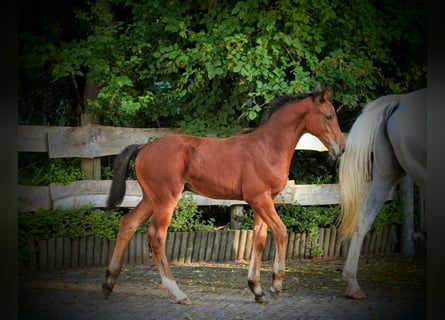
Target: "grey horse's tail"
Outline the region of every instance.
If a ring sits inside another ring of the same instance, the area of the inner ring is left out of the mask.
[[[107,210],[111,210],[116,208],[122,201],[124,197],[126,189],[126,179],[128,171],[128,164],[131,157],[140,150],[141,145],[133,144],[126,147],[115,159],[113,163],[113,168],[114,174],[109,195],[107,202]]]
[[[343,239],[350,239],[355,231],[357,224],[360,219],[360,207],[366,193],[368,184],[371,179],[372,173],[372,155],[375,137],[377,130],[382,123],[385,123],[391,114],[397,107],[400,101],[400,95],[389,95],[377,99],[368,104],[354,123],[347,137],[345,152],[340,159],[339,170],[339,181],[341,213],[339,219],[339,232]]]

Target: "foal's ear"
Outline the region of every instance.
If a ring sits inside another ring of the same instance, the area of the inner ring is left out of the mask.
[[[327,101],[329,99],[330,95],[331,88],[329,87],[327,87],[323,93],[322,96],[322,100]]]
[[[317,83],[314,90],[315,93],[323,91],[322,90],[319,82],[317,82]]]

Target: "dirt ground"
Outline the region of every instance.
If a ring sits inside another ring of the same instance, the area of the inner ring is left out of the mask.
[[[133,319],[181,319],[185,320],[206,319],[232,319],[236,320],[261,319],[426,319],[427,294],[426,259],[393,255],[386,256],[362,257],[360,261],[359,280],[363,290],[368,294],[368,298],[363,300],[353,300],[344,297],[345,283],[340,277],[344,259],[326,260],[299,260],[287,261],[287,271],[283,286],[283,291],[278,301],[269,297],[269,303],[260,305],[254,302],[254,298],[247,286],[247,263],[172,265],[172,271],[180,287],[188,296],[192,303],[188,305],[177,305],[166,289],[162,288],[158,271],[155,266],[131,265],[125,266],[109,299],[104,299],[101,290],[106,268],[89,268],[39,273],[19,273],[19,301],[18,319]],[[262,280],[264,288],[269,288],[271,281],[271,262],[264,262],[262,266]]]

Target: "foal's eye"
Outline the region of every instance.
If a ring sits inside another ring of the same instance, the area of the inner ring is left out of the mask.
[[[326,115],[325,118],[326,120],[331,121],[332,119],[332,115]]]

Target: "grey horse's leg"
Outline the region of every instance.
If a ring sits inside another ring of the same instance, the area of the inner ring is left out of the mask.
[[[347,256],[342,275],[347,282],[346,296],[356,299],[362,299],[367,296],[361,289],[357,280],[357,272],[360,255],[364,238],[366,234],[370,229],[375,218],[378,212],[385,202],[389,195],[392,189],[406,174],[400,165],[390,142],[389,142],[385,126],[381,126],[378,130],[375,141],[374,150],[373,175],[368,191],[360,209],[360,219],[356,230],[351,239]]]
[[[342,275],[344,280],[347,281],[347,288],[345,294],[348,297],[356,299],[362,299],[366,297],[366,295],[361,289],[357,280],[357,273],[359,260],[364,238],[369,230],[378,212],[384,203],[398,179],[389,179],[386,177],[374,177],[371,183],[365,200],[362,204],[361,209],[362,214],[357,229],[351,238],[347,256]]]

